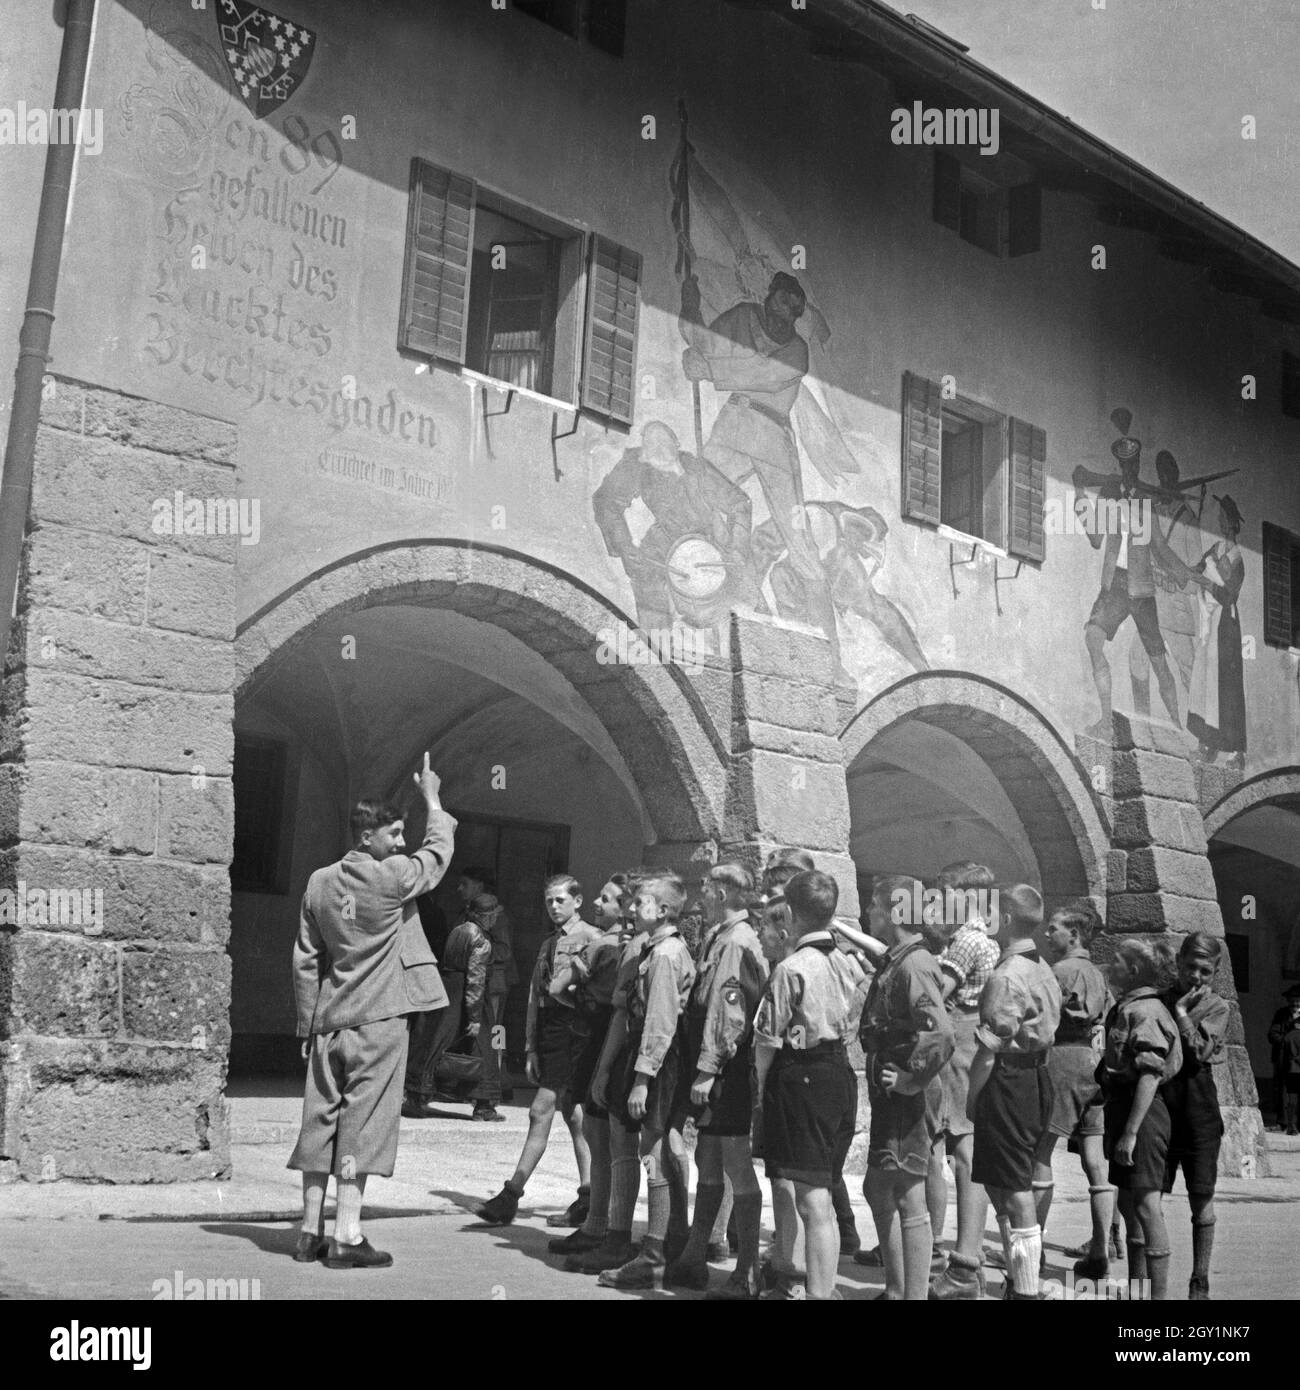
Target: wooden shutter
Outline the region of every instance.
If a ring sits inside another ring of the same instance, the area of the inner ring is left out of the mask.
[[[1266,643],[1287,647],[1292,646],[1294,617],[1292,610],[1292,556],[1290,538],[1286,532],[1265,522],[1263,526],[1264,616],[1265,637]]]
[[[1041,189],[1038,183],[1032,182],[1009,188],[1007,192],[1009,218],[1008,255],[1013,257],[1039,251],[1041,246]]]
[[[630,426],[633,414],[636,343],[641,255],[599,236],[593,236],[591,245],[581,397],[582,407],[614,421]]]
[[[904,516],[938,525],[940,520],[941,492],[942,401],[940,384],[909,372],[903,377],[902,512]]]
[[[412,163],[399,347],[420,354],[463,365],[465,357],[476,187],[474,181],[417,158]]]
[[[1044,557],[1044,518],[1046,435],[1042,429],[1012,417],[1008,422],[1009,514],[1007,548],[1010,554],[1033,561],[1042,561]]]
[[[934,220],[955,231],[960,231],[962,167],[959,160],[945,151],[936,149],[934,159],[933,216]]]

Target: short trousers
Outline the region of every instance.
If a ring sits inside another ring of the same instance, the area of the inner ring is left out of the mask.
[[[673,1117],[674,1101],[682,1068],[682,1046],[680,1036],[673,1041],[665,1055],[658,1071],[648,1085],[645,1117],[641,1120],[632,1120],[627,1110],[628,1096],[635,1083],[636,1070],[635,1065],[640,1048],[641,1033],[630,1033],[611,1070],[608,1113],[611,1121],[616,1120],[629,1132],[635,1133],[645,1129],[666,1133]]]
[[[573,1062],[570,1089],[574,1101],[583,1106],[585,1113],[601,1119],[607,1113],[599,1107],[593,1108],[589,1093],[592,1080],[602,1052],[604,1043],[612,1018],[612,1008],[606,1006],[594,1011],[581,1013],[575,1018],[572,1032]]]
[[[1132,616],[1144,649],[1150,657],[1164,656],[1165,646],[1159,623],[1155,596],[1131,597],[1128,587],[1128,572],[1117,568],[1110,586],[1099,593],[1087,622],[1100,628],[1108,640],[1112,640],[1126,617]]]
[[[944,1091],[937,1076],[919,1093],[912,1095],[890,1094],[869,1083],[871,1110],[867,1169],[904,1172],[923,1178],[928,1170],[931,1152],[941,1129]]]
[[[746,1136],[750,1134],[754,1102],[752,1083],[752,1059],[750,1046],[746,1042],[723,1067],[716,1080],[703,1114],[699,1118],[699,1133],[719,1137]]]
[[[332,1174],[347,1179],[372,1174],[391,1177],[395,1167],[409,1034],[405,1015],[311,1036],[300,1135],[287,1165],[292,1170]]]
[[[1188,1194],[1212,1196],[1216,1188],[1219,1156],[1224,1127],[1212,1071],[1207,1067],[1193,1077],[1180,1076],[1165,1086],[1161,1092],[1170,1115],[1170,1137],[1163,1191],[1169,1192],[1180,1169],[1183,1173]]]
[[[1096,1079],[1097,1057],[1090,1043],[1065,1043],[1054,1046],[1050,1052],[1047,1065],[1054,1089],[1053,1110],[1049,1127],[1052,1134],[1065,1138],[1101,1135],[1104,1131],[1104,1115],[1101,1091]]]
[[[808,1049],[782,1049],[773,1060],[765,1082],[762,1113],[764,1170],[769,1178],[789,1180],[812,1187],[831,1188],[842,1174],[842,1166],[855,1129],[857,1102],[857,1080],[840,1045],[821,1045]]]
[[[979,1022],[978,1010],[951,1012],[949,1016],[953,1024],[956,1042],[952,1055],[940,1070],[938,1081],[940,1089],[939,1114],[939,1131],[956,1139],[973,1132],[973,1124],[966,1116],[970,1072],[978,1047],[976,1032]]]
[[[1035,1153],[1050,1125],[1053,1109],[1053,1084],[1046,1064],[1025,1067],[998,1055],[991,1074],[979,1096],[975,1108],[972,1180],[980,1185],[1016,1192],[1031,1192]]]
[[[575,1011],[562,1005],[539,1008],[537,1022],[537,1042],[539,1062],[539,1085],[554,1092],[559,1097],[569,1091],[573,1080],[575,1053],[574,1027],[576,1020]]]
[[[1113,1150],[1127,1122],[1136,1088],[1135,1084],[1111,1082],[1105,1105],[1105,1126],[1104,1153],[1109,1160],[1108,1181],[1117,1188],[1131,1190],[1164,1190],[1171,1130],[1170,1116],[1163,1096],[1158,1089],[1137,1134],[1133,1166],[1118,1165],[1113,1158]]]

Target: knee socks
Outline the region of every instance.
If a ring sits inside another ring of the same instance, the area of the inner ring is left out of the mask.
[[[1169,1250],[1153,1251],[1148,1248],[1145,1253],[1146,1276],[1150,1284],[1150,1296],[1152,1301],[1164,1301],[1167,1297]]]
[[[1112,1214],[1115,1189],[1108,1184],[1089,1185],[1089,1199],[1093,1233],[1091,1243],[1091,1250],[1101,1258],[1108,1258],[1108,1248],[1107,1241],[1110,1219]]]
[[[1041,1228],[1036,1225],[1032,1227],[1009,1229],[1010,1258],[1008,1266],[1014,1291],[1018,1294],[1038,1295],[1039,1289],[1039,1273],[1042,1256],[1042,1243]]]
[[[901,1220],[901,1230],[903,1253],[903,1300],[908,1301],[925,1301],[928,1295],[933,1232],[928,1211],[920,1215],[906,1217]]]
[[[719,1218],[725,1195],[725,1186],[721,1183],[706,1183],[702,1181],[697,1185],[695,1203],[687,1246],[681,1258],[687,1263],[704,1264],[707,1254],[707,1248]]]
[[[630,1238],[640,1185],[640,1163],[634,1154],[618,1153],[611,1157],[610,1170],[610,1193],[607,1234],[624,1233]]]
[[[648,1222],[646,1235],[648,1240],[656,1241],[661,1248],[669,1228],[671,1198],[668,1179],[662,1176],[654,1177],[647,1175]]]
[[[762,1203],[761,1191],[738,1193],[734,1197],[734,1208],[738,1241],[738,1250],[735,1274],[738,1278],[746,1278],[758,1274]]]
[[[1192,1221],[1193,1250],[1193,1264],[1192,1279],[1208,1283],[1215,1231],[1215,1219]]]

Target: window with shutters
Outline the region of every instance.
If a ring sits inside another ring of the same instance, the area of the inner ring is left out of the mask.
[[[1268,523],[1263,524],[1264,615],[1266,644],[1287,648],[1300,648],[1300,536]]]
[[[943,149],[936,149],[934,163],[933,219],[955,231],[965,240],[998,257],[1015,257],[1038,251],[1041,246],[1041,188],[1026,165],[1008,155],[974,156],[970,163]]]
[[[1045,481],[1046,435],[1040,428],[954,393],[946,400],[940,383],[906,372],[903,384],[902,514],[906,517],[943,528],[957,537],[977,539],[1017,557],[1037,562],[1044,558],[1043,510]]]
[[[513,0],[513,8],[542,22],[574,39],[578,39],[614,56],[622,56],[626,21],[626,0]]]
[[[591,413],[614,424],[631,424],[641,265],[640,255],[601,236],[584,232],[479,188],[473,180],[418,159],[413,161],[399,344],[404,350]]]

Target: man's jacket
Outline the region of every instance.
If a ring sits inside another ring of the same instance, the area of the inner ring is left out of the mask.
[[[414,899],[432,889],[444,875],[452,853],[456,820],[442,811],[431,813],[424,842],[412,856],[395,855],[379,862],[363,851],[351,850],[341,861],[313,872],[304,895],[292,962],[298,1033],[302,1037],[443,1007],[449,1002],[434,956],[423,933]]]

